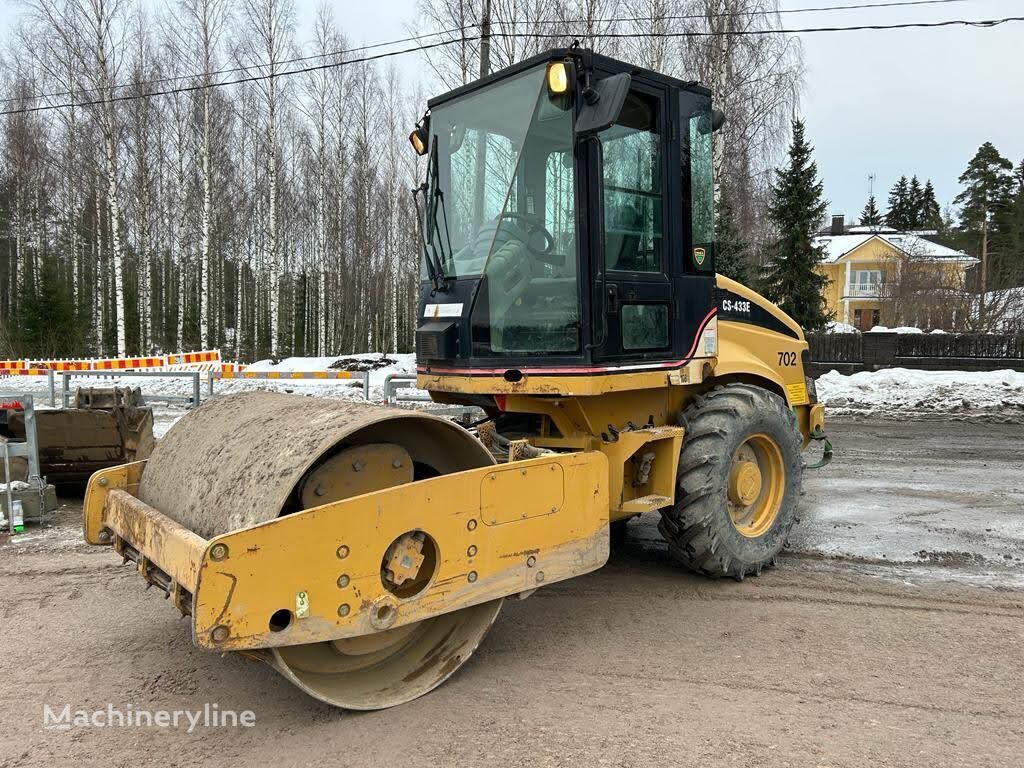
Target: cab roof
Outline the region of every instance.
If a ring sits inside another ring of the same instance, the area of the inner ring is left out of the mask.
[[[572,47],[570,48],[553,48],[543,52],[479,79],[432,98],[428,100],[428,108],[432,109],[437,106],[453,99],[484,89],[490,85],[543,63],[571,57],[579,61],[589,57],[595,69],[604,71],[610,74],[627,73],[634,78],[651,84],[665,86],[711,96],[711,91],[695,81],[686,81],[597,53],[585,48]]]

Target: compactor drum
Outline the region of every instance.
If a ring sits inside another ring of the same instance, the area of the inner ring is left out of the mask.
[[[179,421],[159,443],[148,460],[102,470],[91,478],[85,501],[85,538],[111,547],[191,618],[194,643],[207,650],[237,652],[266,661],[305,692],[343,708],[370,709],[392,706],[428,692],[465,663],[495,620],[502,601],[595,570],[607,562],[611,525],[658,511],[669,551],[682,565],[712,577],[745,578],[773,564],[795,521],[806,445],[823,437],[823,410],[803,369],[808,346],[799,325],[763,297],[714,272],[712,134],[722,121],[706,89],[575,48],[554,50],[434,99],[409,140],[426,159],[427,179],[422,188],[423,252],[416,341],[418,385],[438,403],[478,406],[487,416],[473,432],[427,413],[264,392],[217,397]]]
[[[138,487],[138,498],[206,539],[271,521],[279,516],[401,484],[494,464],[493,458],[468,432],[443,419],[418,413],[345,402],[261,392],[219,397],[185,416],[161,440],[147,464]],[[317,698],[352,710],[392,706],[431,690],[468,659],[497,616],[502,602],[498,599],[366,636],[276,647],[260,654],[293,683]],[[402,572],[388,571],[390,558],[381,563],[383,578],[396,592],[430,576],[429,571],[436,568],[437,552],[423,552],[423,543],[412,538],[402,541],[402,556],[416,560]],[[353,609],[362,597],[338,549],[328,543],[324,550],[336,562],[337,578],[331,607]],[[270,631],[285,633],[298,612],[291,605],[264,615]],[[310,593],[308,599],[326,599],[320,594]],[[313,556],[312,541],[304,551]]]

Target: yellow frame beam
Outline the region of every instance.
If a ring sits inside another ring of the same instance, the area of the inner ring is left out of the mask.
[[[594,571],[608,561],[608,459],[599,451],[551,455],[507,464],[489,466],[397,486],[309,509],[206,540],[134,497],[143,465],[126,465],[97,473],[90,481],[85,508],[86,539],[92,543],[126,542],[140,554],[140,570],[154,566],[169,576],[175,595],[183,588],[192,593],[193,637],[198,646],[219,650],[239,650],[316,642],[372,634]],[[399,596],[388,590],[381,579],[381,564],[391,543],[409,531],[424,531],[437,549],[432,577],[415,596]],[[286,615],[287,628],[277,628]]]

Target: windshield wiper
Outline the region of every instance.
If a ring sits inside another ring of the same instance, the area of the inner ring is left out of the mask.
[[[428,168],[430,196],[427,207],[430,217],[430,242],[437,260],[441,278],[446,281],[454,278],[447,273],[443,266],[451,261],[454,257],[450,236],[445,199],[439,183],[440,182],[437,153],[437,144],[435,140],[431,153],[431,157]],[[440,207],[444,225],[444,236],[447,243],[447,252],[438,234],[437,212]]]
[[[446,290],[446,284],[443,278],[443,268],[437,256],[437,250],[433,243],[433,237],[432,232],[429,238],[430,242],[430,248],[428,248],[428,237],[424,228],[424,222],[420,213],[418,195],[423,194],[424,198],[423,203],[425,212],[427,210],[426,189],[428,184],[424,183],[418,187],[414,187],[412,191],[418,226],[422,241],[424,262],[431,282],[435,290],[442,291]],[[433,249],[433,256],[430,254]]]
[[[447,292],[447,285],[443,262],[435,242],[436,226],[436,203],[434,199],[439,192],[437,188],[438,175],[437,168],[437,151],[435,142],[428,160],[428,181],[413,189],[414,202],[416,209],[417,220],[423,243],[423,255],[428,274],[435,291]],[[417,198],[418,193],[423,195],[424,215],[427,227],[420,218],[419,204]],[[429,198],[427,194],[428,185],[431,193]]]

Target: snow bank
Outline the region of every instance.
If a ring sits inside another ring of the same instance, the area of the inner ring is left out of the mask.
[[[876,333],[884,332],[888,333],[909,334],[924,334],[923,330],[919,328],[903,326],[891,328],[879,325],[872,327],[869,332]]]
[[[394,354],[372,353],[364,353],[345,356],[313,357],[289,357],[279,361],[262,360],[247,366],[246,370],[254,372],[289,372],[350,371],[368,371],[370,375],[371,399],[383,399],[382,391],[384,380],[389,374],[408,375],[415,375],[415,353]],[[303,380],[292,380],[289,384],[301,384]],[[337,388],[338,383],[328,385]],[[381,391],[375,395],[375,390]]]
[[[964,415],[1024,415],[1024,373],[1007,370],[985,372],[925,371],[894,368],[885,370],[844,375],[834,370],[818,378],[816,383],[819,399],[826,404],[827,413],[862,413],[877,412],[902,414],[925,413],[956,413]]]
[[[859,334],[861,331],[854,326],[843,322],[833,321],[835,322],[829,322],[825,327],[825,333],[838,334],[846,334],[855,333]]]

